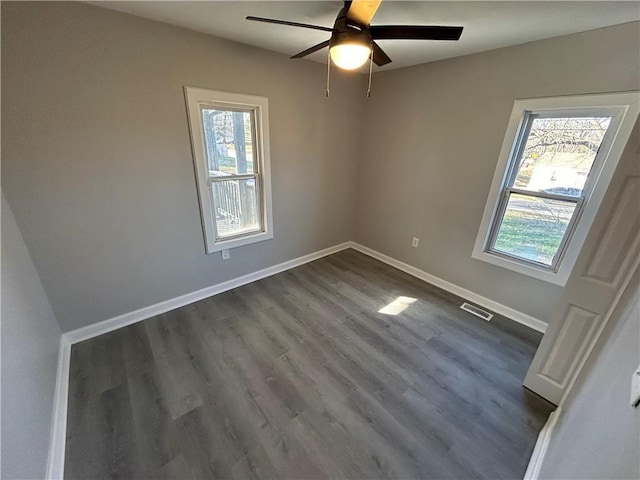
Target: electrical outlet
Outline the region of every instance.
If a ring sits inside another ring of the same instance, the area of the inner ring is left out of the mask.
[[[222,255],[222,259],[224,260],[228,260],[230,257],[230,253],[229,249],[225,249],[221,251]]]
[[[411,244],[412,247],[417,248],[419,244],[419,238],[415,237],[413,237]]]

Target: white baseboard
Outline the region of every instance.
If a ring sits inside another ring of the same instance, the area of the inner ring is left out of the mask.
[[[442,279],[431,274],[355,242],[350,242],[350,247],[356,250],[401,270],[424,281],[486,308],[492,311],[524,325],[537,331],[544,333],[547,327],[547,323],[524,313],[511,308]]]
[[[66,441],[66,430],[68,398],[70,364],[71,344],[67,339],[66,334],[61,334],[57,367],[56,383],[54,395],[53,416],[50,443],[47,466],[46,478],[49,480],[62,480],[64,473],[64,464]]]
[[[552,433],[554,429],[558,419],[561,414],[561,408],[559,407],[551,413],[546,423],[538,436],[534,449],[524,476],[524,480],[538,480],[541,467],[550,442]]]
[[[177,297],[93,324],[65,333],[70,344],[74,344],[94,337],[138,322],[212,296],[276,274],[332,254],[351,247],[351,241],[340,244],[309,254],[248,274]]]

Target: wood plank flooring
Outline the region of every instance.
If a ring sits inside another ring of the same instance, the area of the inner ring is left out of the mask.
[[[253,479],[474,478],[509,479],[522,478],[538,434],[553,406],[520,386],[541,335],[497,315],[490,323],[459,310],[461,299],[353,250],[347,250],[79,344],[72,348],[65,471],[65,479],[119,478],[158,479]]]

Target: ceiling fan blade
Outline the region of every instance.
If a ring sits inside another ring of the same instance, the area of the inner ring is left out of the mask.
[[[267,18],[250,16],[246,16],[246,20],[253,21],[268,23],[283,25],[305,28],[319,30],[328,32],[332,32],[333,30],[332,28],[321,26],[307,24]]]
[[[381,49],[377,43],[373,42],[373,62],[378,66],[382,66],[392,62],[392,61],[385,52]]]
[[[401,25],[393,26],[390,25],[386,26],[371,26],[369,30],[373,40],[400,39],[431,40],[459,40],[464,27],[446,26],[417,26]]]
[[[347,13],[347,18],[361,25],[367,26],[369,25],[381,3],[381,0],[353,0]]]
[[[331,41],[327,40],[311,47],[291,57],[292,59],[301,58],[328,46],[329,46],[330,42]]]

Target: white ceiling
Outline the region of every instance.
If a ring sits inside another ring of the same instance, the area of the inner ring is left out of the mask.
[[[381,70],[398,68],[574,33],[627,22],[640,20],[640,1],[513,1],[509,2],[489,1],[404,1],[384,0],[374,19],[373,25],[396,24],[459,25],[465,27],[459,42],[431,41],[385,40],[378,43],[394,61]],[[110,1],[106,2],[89,2],[96,5],[164,22],[289,55],[294,54],[329,38],[327,33],[313,30],[245,21],[247,15],[260,16],[332,27],[336,16],[342,5],[340,1],[211,1],[207,2],[175,1]],[[326,63],[326,49],[306,57],[314,61]]]

